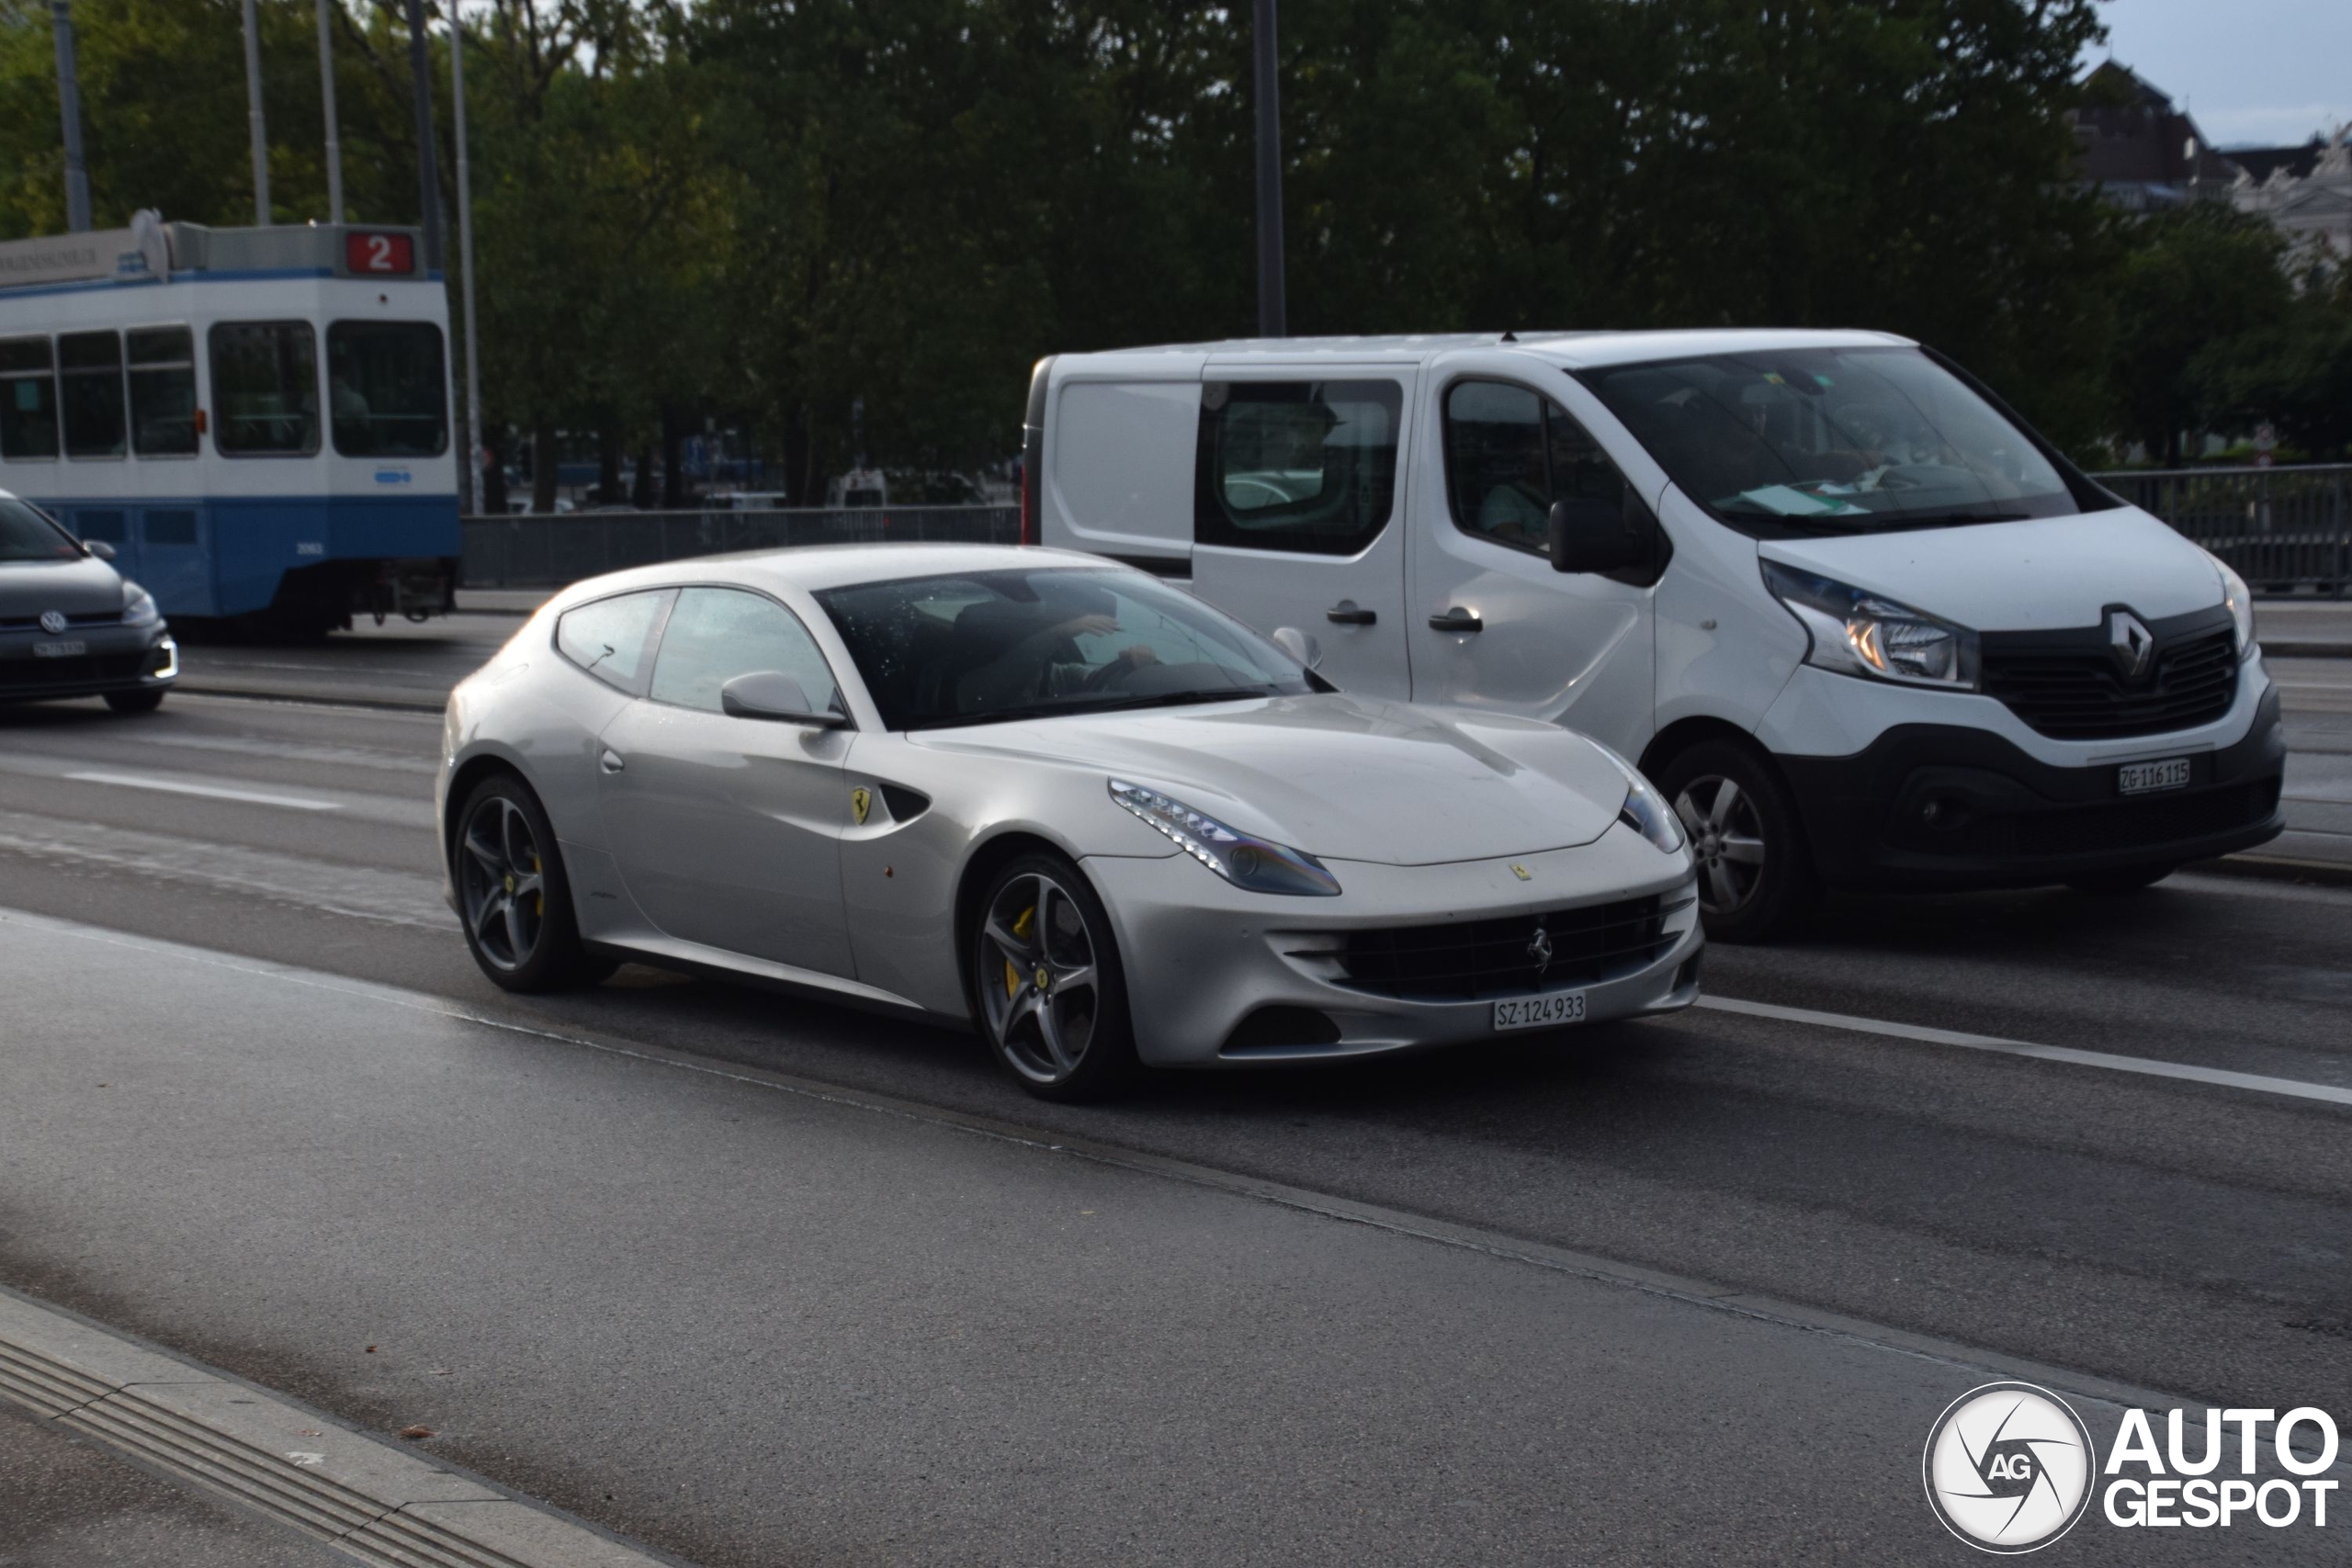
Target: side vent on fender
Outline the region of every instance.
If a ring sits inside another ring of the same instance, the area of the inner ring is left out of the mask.
[[[930,807],[933,799],[922,793],[904,786],[885,783],[878,785],[885,804],[893,820],[902,825],[913,821]]]

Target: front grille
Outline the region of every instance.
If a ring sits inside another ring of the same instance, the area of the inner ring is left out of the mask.
[[[51,659],[23,659],[0,660],[0,692],[23,692],[49,688],[78,688],[98,683],[133,681],[148,667],[153,652],[152,649],[119,654],[87,655]]]
[[[119,609],[95,612],[73,613],[66,616],[69,626],[81,627],[120,624],[123,613]],[[38,614],[0,617],[0,630],[35,630],[40,626]]]
[[[1348,932],[1337,953],[1314,954],[1337,958],[1347,987],[1374,994],[1406,999],[1455,1001],[1525,994],[1610,980],[1637,971],[1659,958],[1676,940],[1665,928],[1667,918],[1691,902],[1688,893],[1670,897],[1657,896],[1575,908],[1431,925]],[[1539,923],[1549,938],[1552,957],[1542,964],[1532,951]]]
[[[2034,730],[2054,739],[2094,739],[2146,735],[2190,728],[2221,717],[2233,703],[2239,665],[2233,630],[2224,628],[2175,640],[2158,648],[2152,672],[2138,682],[2127,682],[2111,654],[2103,649],[1997,650],[1988,643],[1983,660],[1983,689],[2004,703]]]

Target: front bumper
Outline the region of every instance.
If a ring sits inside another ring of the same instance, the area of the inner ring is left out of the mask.
[[[1687,854],[1665,855],[1621,824],[1589,845],[1517,858],[1413,867],[1329,861],[1345,891],[1332,898],[1245,894],[1185,856],[1089,859],[1085,864],[1114,926],[1140,1058],[1156,1066],[1227,1066],[1382,1055],[1493,1038],[1493,994],[1472,1000],[1430,1001],[1377,994],[1351,986],[1329,960],[1297,956],[1298,949],[1345,933],[1527,915],[1566,910],[1690,890],[1694,878]],[[1535,988],[1586,991],[1588,1022],[1604,1021],[1686,1008],[1698,996],[1698,959],[1703,943],[1693,902],[1668,915],[1657,955],[1639,966],[1583,983]],[[1333,1039],[1284,1035],[1288,1020],[1320,1016]]]
[[[178,676],[178,648],[164,622],[143,626],[70,626],[60,634],[11,630],[0,634],[0,704],[81,697],[117,692],[169,687]],[[81,642],[81,651],[53,658],[36,653],[36,647]]]
[[[2277,689],[2266,683],[2243,736],[2218,748],[2165,737],[2137,737],[2109,748],[2139,760],[2188,756],[2191,779],[2187,788],[2127,797],[2118,790],[2119,758],[2064,766],[2034,757],[2004,737],[1962,726],[1899,724],[1857,753],[1836,757],[1782,756],[1778,759],[1793,784],[1821,878],[1832,886],[1951,889],[2046,885],[2108,871],[2184,863],[2234,852],[2269,840],[2284,829],[2280,795],[2286,749]]]

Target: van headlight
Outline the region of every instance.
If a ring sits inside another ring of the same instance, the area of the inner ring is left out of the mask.
[[[1956,690],[1974,690],[1978,680],[1979,645],[1978,634],[1866,591],[1767,560],[1761,568],[1768,589],[1789,609],[1810,635],[1807,663],[1842,673]]]
[[[1173,840],[1182,849],[1233,885],[1253,892],[1301,896],[1337,896],[1341,890],[1336,879],[1317,860],[1303,852],[1239,831],[1164,794],[1114,778],[1107,782],[1113,800]]]
[[[2221,577],[2224,604],[2232,613],[2237,649],[2241,659],[2250,656],[2256,647],[2256,624],[2250,587],[2243,577],[2218,557],[2208,553]]]

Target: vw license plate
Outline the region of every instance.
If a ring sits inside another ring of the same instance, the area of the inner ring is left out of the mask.
[[[2118,785],[2120,795],[2132,795],[2187,787],[2190,782],[2191,764],[2188,758],[2178,758],[2149,762],[2124,764],[2119,768]]]
[[[1541,996],[1497,1000],[1493,1005],[1493,1028],[1498,1032],[1530,1028],[1559,1026],[1584,1022],[1587,1016],[1587,995],[1583,990]]]
[[[33,644],[32,650],[35,658],[54,658],[78,656],[86,652],[86,641],[77,640],[38,642]]]

